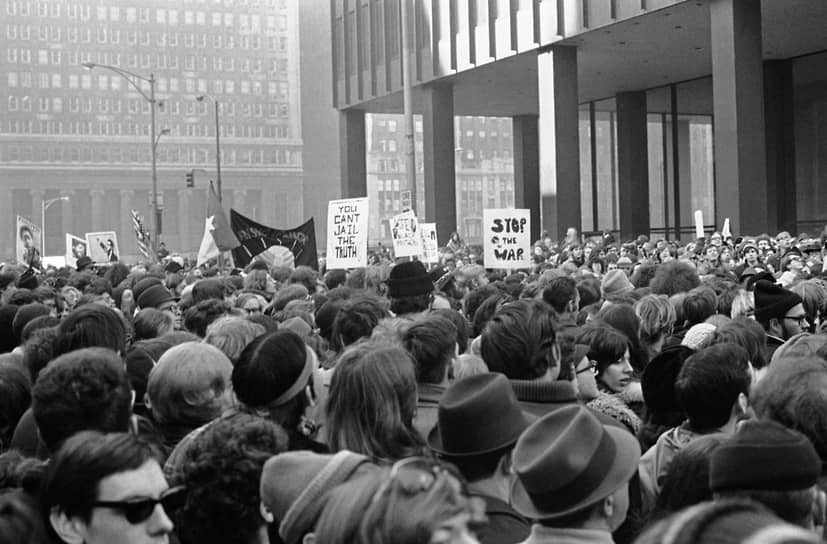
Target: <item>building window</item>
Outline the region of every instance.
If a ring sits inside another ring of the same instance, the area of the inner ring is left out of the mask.
[[[8,81],[8,87],[13,88],[17,87],[19,82],[18,75],[16,72],[9,72],[7,77]]]
[[[39,73],[38,76],[39,84],[39,88],[44,89],[48,89],[49,87],[49,74],[45,73]]]
[[[51,84],[52,88],[62,88],[62,79],[60,74],[52,74],[51,79],[52,79],[52,83]]]
[[[15,96],[9,96],[8,99],[8,111],[17,111],[18,107],[18,98]]]

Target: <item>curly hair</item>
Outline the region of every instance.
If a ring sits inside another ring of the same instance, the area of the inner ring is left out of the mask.
[[[187,487],[187,500],[175,515],[176,530],[182,544],[248,544],[264,522],[259,509],[259,483],[264,463],[274,455],[286,451],[288,442],[287,435],[279,425],[266,419],[244,413],[233,413],[210,424],[194,441],[187,451],[180,483]]]

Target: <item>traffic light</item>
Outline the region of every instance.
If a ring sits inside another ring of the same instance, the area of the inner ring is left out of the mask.
[[[193,188],[194,186],[194,172],[193,170],[186,172],[186,184],[187,188]]]

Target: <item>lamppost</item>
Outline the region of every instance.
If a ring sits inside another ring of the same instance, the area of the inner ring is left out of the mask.
[[[59,201],[69,201],[69,196],[64,195],[62,196],[53,198],[41,202],[41,254],[44,258],[46,255],[45,247],[46,231],[46,227],[45,218],[46,210],[53,204]]]
[[[149,77],[142,76],[115,66],[89,62],[81,64],[85,69],[102,68],[116,73],[122,77],[150,104],[151,120],[150,135],[152,170],[152,191],[151,195],[152,211],[151,225],[152,229],[152,248],[153,254],[157,254],[159,238],[158,232],[159,216],[156,161],[156,148],[157,142],[156,133],[156,114],[155,81],[154,74],[150,73]],[[138,81],[148,82],[149,86],[149,95],[144,91]]]
[[[219,202],[222,202],[222,183],[221,172],[220,149],[219,111],[219,101],[214,96],[207,94],[202,94],[195,97],[198,102],[202,102],[206,99],[213,101],[215,112],[215,130],[216,152],[216,169],[217,167],[216,181],[218,198]]]

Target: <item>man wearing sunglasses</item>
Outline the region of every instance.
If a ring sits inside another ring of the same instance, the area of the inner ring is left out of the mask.
[[[150,543],[167,544],[173,529],[171,514],[184,500],[183,488],[169,488],[160,465],[160,452],[144,439],[125,433],[103,434],[91,431],[85,431],[68,438],[52,458],[44,474],[41,499],[44,515],[48,517],[50,533],[66,544],[139,544]]]

